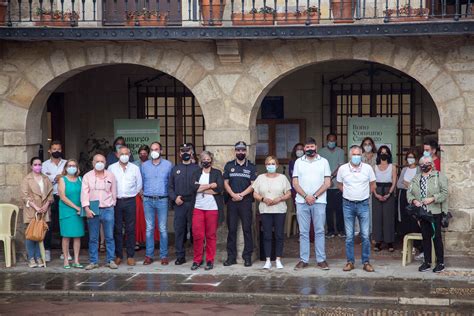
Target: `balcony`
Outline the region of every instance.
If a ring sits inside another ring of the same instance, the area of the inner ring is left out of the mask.
[[[474,34],[474,22],[472,10],[474,0],[4,0],[0,0],[0,38],[25,39],[77,38],[84,39],[142,39],[158,38],[181,39],[206,38],[256,38],[260,37],[273,38],[402,36],[420,34],[431,35]]]

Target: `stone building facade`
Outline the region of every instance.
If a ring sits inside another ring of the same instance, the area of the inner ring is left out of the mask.
[[[222,165],[233,156],[233,144],[238,140],[245,140],[250,146],[251,154],[255,156],[257,114],[263,97],[283,77],[307,66],[330,61],[358,60],[376,62],[396,69],[417,80],[431,95],[440,116],[439,142],[443,151],[442,168],[449,178],[449,208],[455,217],[445,236],[447,252],[459,254],[474,254],[474,148],[474,42],[468,38],[452,36],[431,38],[413,37],[358,39],[354,38],[321,40],[313,39],[287,40],[220,40],[176,42],[143,42],[139,41],[107,42],[24,42],[2,41],[0,45],[0,202],[19,203],[19,185],[28,169],[28,161],[36,152],[41,141],[41,117],[48,97],[59,85],[76,74],[102,65],[123,64],[143,65],[171,75],[181,81],[194,95],[201,107],[206,121],[204,140],[207,149],[214,152],[218,165]]]

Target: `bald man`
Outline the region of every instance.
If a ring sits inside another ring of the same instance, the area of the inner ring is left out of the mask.
[[[93,165],[94,169],[85,174],[82,181],[81,200],[81,206],[86,210],[89,235],[89,251],[90,263],[86,266],[86,270],[91,270],[99,267],[99,262],[98,249],[100,224],[102,224],[104,229],[106,245],[106,266],[112,269],[117,269],[117,265],[114,261],[115,253],[114,230],[114,208],[117,198],[116,180],[114,174],[106,170],[105,171],[106,159],[102,154],[96,154],[93,159]]]

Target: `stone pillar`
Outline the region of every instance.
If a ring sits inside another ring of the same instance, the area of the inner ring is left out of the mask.
[[[473,174],[474,176],[474,145],[473,130],[469,131],[470,135],[465,139],[463,129],[439,129],[439,139],[442,149],[442,170],[448,178],[449,193],[448,206],[454,217],[445,233],[445,247],[446,253],[465,254],[463,255],[473,254],[473,241],[472,232],[474,228],[474,200],[472,196],[474,189]]]

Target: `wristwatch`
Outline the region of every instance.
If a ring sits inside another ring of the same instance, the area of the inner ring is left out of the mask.
[[[317,194],[313,194],[313,196],[317,201],[318,198],[319,197],[315,195]]]

